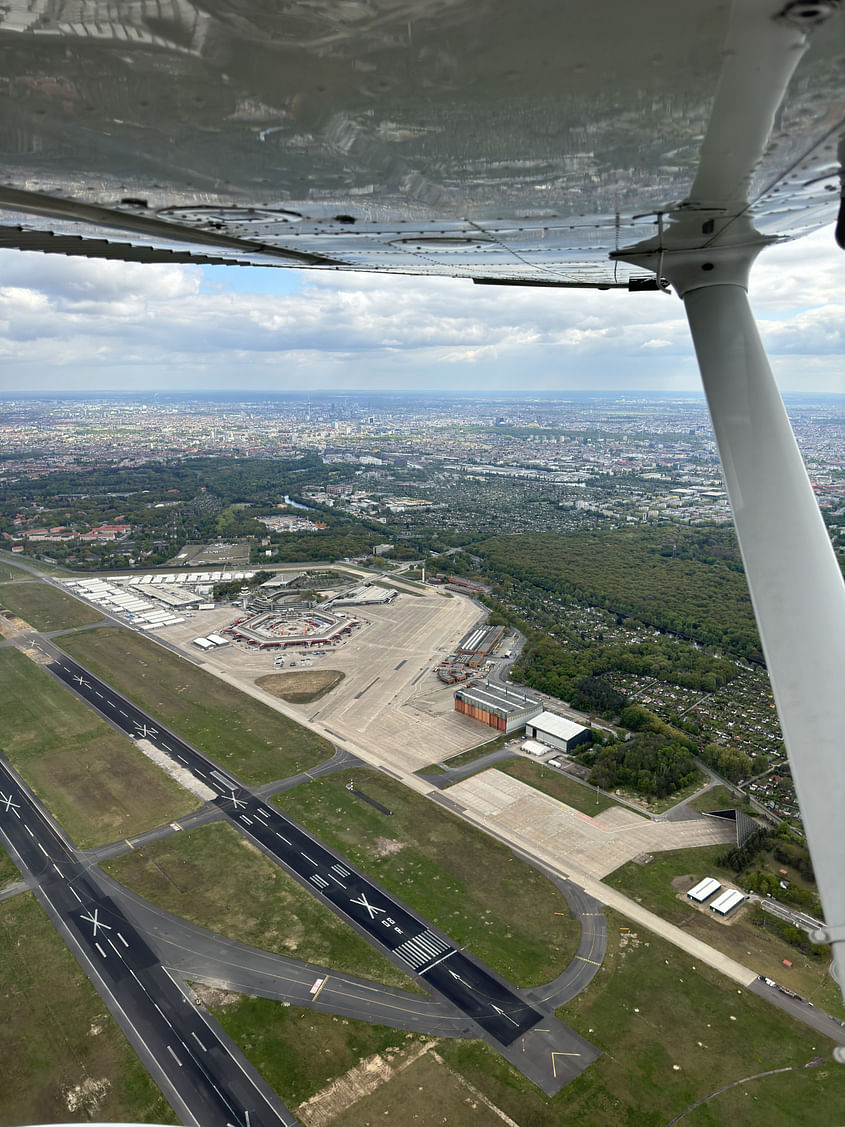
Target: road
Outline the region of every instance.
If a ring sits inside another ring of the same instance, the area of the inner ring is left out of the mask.
[[[207,789],[210,803],[236,828],[365,936],[431,989],[458,1008],[475,1026],[475,1035],[481,1035],[547,1092],[557,1091],[598,1056],[596,1049],[552,1016],[533,1007],[490,970],[426,922],[298,824],[264,802],[229,773],[41,637],[39,646],[53,660],[45,667],[126,736],[147,742],[163,752]]]
[[[292,1127],[296,1120],[206,1011],[198,1008],[161,964],[149,945],[100,884],[97,872],[81,864],[72,847],[21,780],[6,764],[0,761],[0,837],[38,899],[176,1112],[188,1124],[242,1127]]]
[[[599,970],[605,955],[607,944],[607,923],[602,904],[575,884],[541,866],[537,866],[543,874],[557,886],[565,898],[573,916],[581,924],[581,937],[574,957],[563,973],[551,982],[528,992],[527,997],[536,1004],[556,1008],[571,1000],[584,990]],[[534,864],[527,856],[527,862]]]

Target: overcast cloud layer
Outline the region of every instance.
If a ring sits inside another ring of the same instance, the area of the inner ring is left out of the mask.
[[[0,390],[7,392],[111,390],[213,390],[426,389],[434,391],[566,390],[586,388],[695,390],[700,386],[682,304],[672,295],[476,287],[465,281],[373,275],[145,265],[69,259],[0,251]],[[752,273],[751,298],[778,381],[784,391],[845,392],[845,260],[829,229],[801,241],[765,251]],[[278,293],[265,292],[277,278]]]

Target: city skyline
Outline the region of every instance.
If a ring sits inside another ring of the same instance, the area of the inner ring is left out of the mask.
[[[145,265],[57,258],[3,251],[4,283],[0,288],[0,351],[4,359],[3,393],[146,392],[319,392],[548,393],[584,390],[699,392],[700,382],[682,305],[673,295],[474,286],[467,280],[311,271]],[[841,254],[828,227],[805,239],[766,249],[752,272],[750,298],[781,392],[843,393],[845,290],[841,277]]]

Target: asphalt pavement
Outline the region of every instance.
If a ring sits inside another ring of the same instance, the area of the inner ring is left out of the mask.
[[[197,1007],[161,963],[144,938],[101,885],[97,871],[81,863],[71,845],[28,788],[4,761],[0,761],[0,837],[36,896],[175,1111],[188,1124],[242,1127],[292,1127],[297,1121],[208,1013]]]
[[[185,978],[219,988],[274,999],[342,1016],[435,1036],[464,1037],[475,1035],[468,1019],[446,1001],[388,986],[263,950],[220,935],[171,914],[128,889],[104,873],[102,881],[116,903],[146,939],[163,964]]]
[[[533,1006],[491,970],[456,945],[301,826],[264,802],[229,772],[190,745],[85,668],[41,639],[41,647],[54,659],[47,668],[110,723],[131,738],[150,743],[217,795],[210,800],[230,823],[377,946],[468,1017],[475,1030],[547,1092],[555,1092],[599,1055],[596,1049],[555,1018]]]

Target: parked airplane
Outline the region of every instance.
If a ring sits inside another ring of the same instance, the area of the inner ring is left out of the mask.
[[[827,920],[818,940],[832,943],[839,981],[845,985],[845,869],[837,827],[845,802],[841,733],[845,728],[845,588],[746,299],[749,267],[765,246],[835,221],[839,245],[845,245],[841,201],[845,152],[843,56],[845,21],[839,0],[674,0],[579,2],[572,0],[387,0],[339,5],[329,0],[296,0],[279,6],[248,0],[6,0],[0,12],[4,169],[0,205],[7,213],[0,246],[144,262],[229,263],[452,275],[483,284],[673,291],[684,301],[725,473],[738,536]]]

